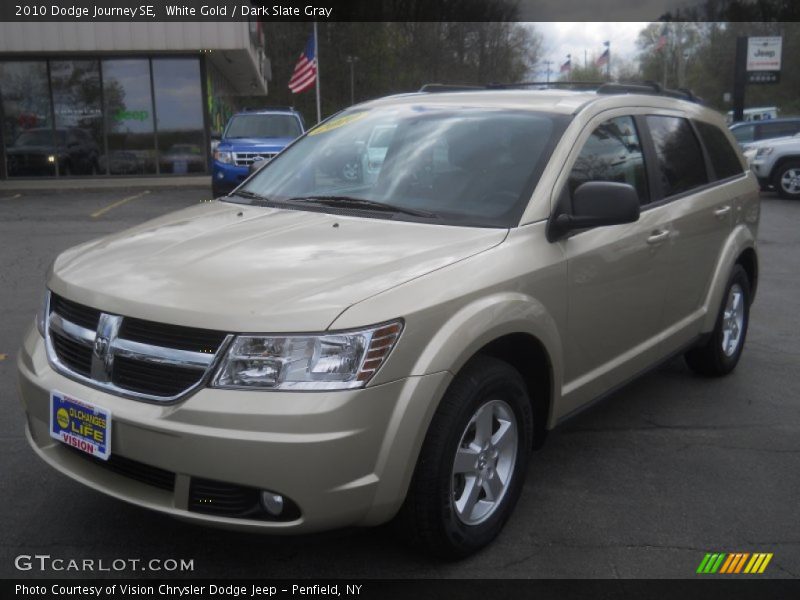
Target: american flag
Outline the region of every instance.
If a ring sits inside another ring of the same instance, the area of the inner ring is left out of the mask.
[[[571,57],[567,59],[567,61],[560,66],[560,72],[562,73],[571,71]]]
[[[667,39],[669,31],[665,24],[662,29],[659,37],[654,47],[654,51],[658,51],[665,47],[667,43]]]
[[[609,49],[607,49],[596,59],[595,63],[597,67],[607,64],[609,59]]]
[[[309,39],[295,66],[293,73],[288,85],[292,93],[296,94],[304,91],[313,86],[316,80],[317,72],[317,66],[316,51],[313,33]]]

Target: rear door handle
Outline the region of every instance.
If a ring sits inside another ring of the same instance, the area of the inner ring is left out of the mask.
[[[652,245],[656,245],[662,243],[667,240],[670,234],[669,230],[656,230],[647,238],[646,243]]]
[[[720,219],[727,215],[731,210],[731,209],[730,205],[724,205],[714,210],[713,213],[716,217]]]

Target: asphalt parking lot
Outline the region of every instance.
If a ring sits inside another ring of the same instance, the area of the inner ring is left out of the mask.
[[[0,193],[0,406],[3,416],[0,450],[3,456],[0,521],[0,577],[77,576],[81,573],[16,571],[13,558],[21,554],[46,554],[67,559],[163,558],[194,559],[193,577],[462,578],[679,578],[692,577],[706,552],[771,552],[775,555],[763,577],[800,577],[800,269],[800,204],[764,194],[760,237],[761,277],[745,353],[734,375],[709,381],[692,375],[679,358],[667,363],[552,433],[544,449],[534,455],[521,501],[501,537],[485,551],[463,562],[445,563],[418,556],[396,543],[386,528],[341,531],[304,537],[266,537],[199,528],[119,502],[71,481],[39,461],[24,439],[22,412],[16,389],[15,356],[25,329],[30,325],[43,289],[45,272],[53,258],[65,248],[209,198],[207,189],[178,189]],[[128,570],[117,575],[141,576]]]

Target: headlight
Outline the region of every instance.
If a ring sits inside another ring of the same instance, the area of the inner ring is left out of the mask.
[[[757,159],[758,158],[768,156],[773,153],[774,149],[775,148],[769,147],[764,147],[758,149],[755,155]]]
[[[225,164],[229,164],[233,162],[233,153],[229,151],[225,151],[215,150],[214,155],[215,159],[220,162]]]
[[[219,388],[292,390],[321,390],[362,388],[371,379],[391,352],[402,330],[402,321],[396,321],[361,330],[337,332],[316,335],[264,336],[241,335],[236,337],[230,347],[214,378],[212,386]]]
[[[39,332],[45,338],[45,324],[49,307],[50,291],[46,290],[44,295],[40,306],[38,311],[36,315],[36,325]]]

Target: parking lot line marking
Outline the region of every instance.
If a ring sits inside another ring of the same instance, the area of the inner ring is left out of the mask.
[[[150,193],[149,189],[142,192],[131,196],[129,196],[121,199],[95,212],[90,215],[91,218],[97,218],[101,216],[107,212],[124,204],[130,201]]]
[[[0,198],[1,199],[5,200],[6,199],[15,199],[21,197],[22,195],[21,193],[17,193],[17,194]]]

